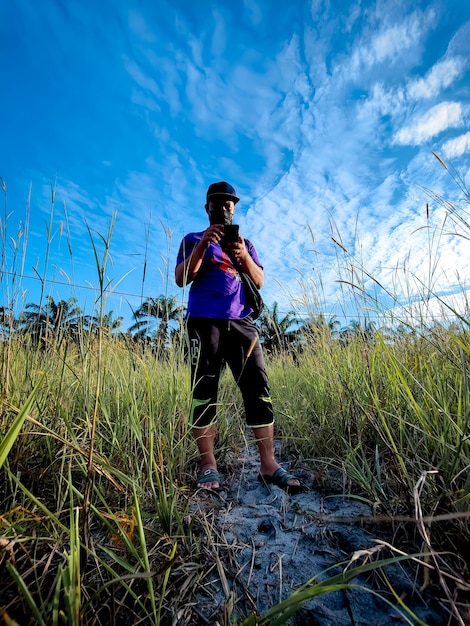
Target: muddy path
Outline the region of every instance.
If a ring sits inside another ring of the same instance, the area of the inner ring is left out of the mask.
[[[369,523],[374,513],[368,505],[356,499],[319,491],[316,487],[314,472],[297,468],[296,473],[310,489],[304,493],[289,496],[277,487],[267,488],[257,480],[258,460],[254,449],[247,449],[237,458],[232,458],[224,471],[224,491],[219,495],[210,495],[203,491],[195,492],[191,500],[191,522],[195,526],[204,519],[205,534],[210,529],[214,562],[207,562],[209,574],[203,590],[198,591],[194,623],[221,624],[233,614],[239,622],[252,612],[262,615],[316,575],[320,581],[355,565],[392,556],[393,552],[385,544],[392,539],[392,526]],[[439,626],[449,623],[449,612],[439,600],[437,590],[430,585],[424,591],[419,589],[422,571],[408,561],[386,567],[385,572],[376,571],[354,579],[355,588],[322,594],[307,603],[287,624],[327,626],[376,626],[407,623]],[[388,585],[417,617],[407,615]]]

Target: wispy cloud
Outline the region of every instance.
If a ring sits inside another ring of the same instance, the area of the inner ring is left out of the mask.
[[[409,97],[413,99],[425,99],[438,96],[442,90],[451,85],[457,78],[461,76],[464,66],[464,61],[460,58],[445,59],[435,64],[425,76],[411,81],[407,88]]]
[[[394,138],[394,142],[404,145],[420,145],[426,142],[430,139],[451,128],[457,128],[463,125],[463,115],[462,105],[458,102],[444,102],[434,106],[424,113],[418,116],[408,125],[400,129],[396,134]]]
[[[155,103],[147,108],[157,110],[166,94],[171,117],[184,110],[184,119],[201,142],[230,145],[230,150],[218,157],[218,164],[192,162],[190,177],[184,168],[189,156],[172,136],[168,138],[173,154],[164,165],[166,179],[175,194],[175,217],[184,215],[180,208],[186,201],[185,184],[192,177],[197,180],[201,200],[191,212],[193,223],[203,228],[205,219],[201,205],[207,179],[202,172],[217,176],[224,172],[247,193],[242,200],[238,217],[243,232],[254,241],[266,268],[265,298],[281,300],[288,307],[290,295],[299,289],[299,281],[314,281],[321,271],[324,296],[333,300],[340,272],[367,267],[385,287],[404,295],[411,287],[400,284],[395,274],[406,265],[424,269],[429,250],[426,245],[425,217],[414,210],[417,198],[406,192],[393,155],[393,145],[420,146],[449,129],[462,126],[464,113],[459,101],[433,102],[440,94],[462,76],[465,67],[461,57],[442,57],[422,76],[403,73],[404,68],[419,65],[424,42],[436,25],[437,13],[432,5],[424,11],[414,11],[398,22],[390,7],[374,23],[374,31],[357,11],[347,16],[347,30],[355,33],[350,55],[339,54],[329,60],[331,74],[319,51],[328,49],[328,41],[319,37],[309,23],[282,42],[273,56],[262,55],[248,38],[235,64],[230,57],[225,15],[216,10],[196,39],[189,24],[179,23],[181,33],[186,29],[187,50],[176,50],[172,68],[168,55],[146,50],[139,68],[131,62],[126,65],[143,99]],[[387,144],[385,121],[387,117],[398,128]],[[456,151],[466,145],[465,134],[458,144],[446,143],[447,149]],[[246,7],[252,21],[263,19],[248,3]],[[334,234],[348,250],[345,257],[332,240]],[[414,109],[412,103],[428,102],[428,110]],[[136,31],[146,34],[148,27],[136,20]],[[351,99],[355,90],[363,89],[364,97]],[[383,159],[379,152],[387,147],[389,154]],[[324,37],[332,37],[335,33],[326,29]],[[249,159],[243,159],[246,148],[250,151]],[[251,180],[251,171],[257,171],[256,179]],[[182,235],[186,227],[175,230]]]
[[[393,137],[387,144],[384,125],[383,136],[379,134],[387,116],[398,124],[398,120],[410,119],[395,135],[395,145],[421,145],[451,128],[460,127],[465,116],[460,102],[432,103],[434,98],[461,76],[464,67],[459,59],[441,59],[421,78],[407,81],[406,75],[387,73],[389,84],[386,88],[382,76],[374,74],[374,67],[398,56],[407,48],[422,47],[421,43],[435,24],[435,11],[428,10],[424,24],[417,12],[405,24],[394,26],[387,25],[368,43],[365,37],[356,37],[357,49],[353,49],[350,60],[339,57],[332,77],[317,74],[316,95],[311,113],[304,112],[297,125],[303,132],[294,133],[295,164],[277,179],[248,217],[263,219],[263,225],[250,225],[265,256],[275,269],[275,274],[282,284],[295,288],[299,275],[308,281],[315,281],[316,271],[321,270],[323,295],[333,300],[339,275],[366,268],[381,284],[398,298],[420,293],[420,285],[429,279],[429,229],[424,212],[425,198],[407,192],[393,156]],[[433,285],[440,288],[455,275],[444,268],[453,266],[446,262],[433,274]],[[365,97],[344,106],[345,90],[363,84]],[[431,100],[430,109],[409,118],[410,100]],[[459,242],[439,240],[457,264],[460,253],[466,255]],[[338,249],[331,240],[331,223],[348,250],[342,261],[338,261]],[[396,278],[405,267],[415,269],[420,279],[405,285]],[[309,232],[301,228],[296,218],[303,214],[312,226],[316,240],[312,243]],[[271,298],[284,295],[273,284],[269,284]],[[420,181],[412,172],[412,165],[407,180]],[[310,50],[323,48],[318,41]],[[378,153],[371,152],[370,146],[377,146]],[[416,206],[422,207],[422,213],[416,213]],[[388,147],[387,156],[379,153]],[[433,184],[438,185],[438,177],[433,177]],[[289,261],[283,263],[287,250]],[[302,68],[298,73],[307,74]]]
[[[367,23],[366,21],[360,34],[356,39],[349,61],[342,62],[343,71],[342,76],[345,81],[362,81],[370,74],[378,77],[376,70],[381,69],[387,64],[387,77],[396,77],[397,70],[403,69],[403,65],[409,66],[416,62],[416,56],[422,48],[423,38],[435,22],[436,18],[435,9],[431,6],[424,11],[419,10],[413,11],[401,19],[397,19],[398,14],[391,5],[382,4],[383,16],[378,14]]]
[[[444,142],[442,148],[443,152],[446,157],[451,159],[460,157],[467,152],[470,152],[470,130],[469,132]]]
[[[58,100],[59,121],[41,119],[39,146],[54,146],[48,158],[61,160],[57,202],[65,201],[83,276],[89,280],[92,257],[85,249],[86,221],[93,215],[93,231],[105,233],[112,215],[117,210],[110,271],[118,279],[131,269],[136,277],[122,284],[130,294],[142,290],[143,259],[147,261],[146,285],[155,294],[161,287],[160,276],[174,261],[180,237],[189,230],[202,230],[207,222],[204,207],[206,185],[217,179],[229,179],[243,197],[236,214],[244,235],[253,240],[266,269],[265,298],[289,308],[307,284],[312,298],[333,307],[340,297],[338,279],[362,282],[372,289],[378,288],[369,274],[398,298],[419,297],[426,280],[439,290],[460,284],[453,269],[470,267],[470,257],[461,238],[440,234],[445,217],[422,192],[427,188],[444,197],[453,192],[444,169],[432,158],[431,149],[451,160],[470,153],[468,80],[470,23],[457,24],[442,0],[416,4],[410,0],[348,3],[337,12],[332,3],[265,3],[246,0],[238,6],[223,1],[203,12],[189,5],[157,6],[132,2],[110,12],[108,29],[106,11],[89,6],[85,11],[59,4],[36,11],[31,4],[22,14],[30,26],[23,31],[32,42],[22,42],[32,51],[35,28],[56,33],[53,46],[39,47],[37,66],[53,68],[44,80],[46,96],[40,101],[45,112]],[[466,19],[464,2],[458,1],[460,21]],[[401,282],[406,268],[416,280]],[[425,202],[429,201],[431,220],[426,217]],[[61,53],[68,62],[54,65]],[[168,228],[174,239],[168,252]],[[36,222],[31,232],[39,232],[42,225]],[[38,89],[30,92],[36,102]],[[71,116],[64,113],[73,104]],[[430,254],[434,270],[429,272]]]

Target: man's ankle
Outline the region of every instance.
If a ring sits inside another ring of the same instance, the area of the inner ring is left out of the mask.
[[[200,467],[201,471],[205,471],[209,469],[213,469],[217,470],[217,464],[215,460],[215,458],[213,461],[209,461],[205,460],[203,463],[201,459]]]

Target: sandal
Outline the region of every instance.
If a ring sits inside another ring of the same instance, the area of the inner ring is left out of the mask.
[[[281,467],[274,472],[272,476],[259,474],[258,479],[261,482],[265,484],[265,486],[269,488],[269,485],[275,485],[279,487],[285,491],[289,494],[295,494],[304,491],[304,488],[301,484],[297,485],[289,485],[288,481],[293,479],[298,480],[298,478]]]
[[[197,475],[196,484],[199,485],[203,485],[199,488],[204,488],[217,492],[223,490],[221,483],[221,479],[220,475],[216,469],[212,468],[209,468],[203,471],[202,471]],[[206,483],[210,483],[213,482],[218,482],[220,487],[214,488],[207,488],[203,486]]]

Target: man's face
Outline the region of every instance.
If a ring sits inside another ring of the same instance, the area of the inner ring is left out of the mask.
[[[206,206],[206,209],[211,223],[231,223],[231,220],[235,211],[235,203],[231,200],[227,199],[224,197],[213,197]],[[225,213],[225,220],[223,217]]]

